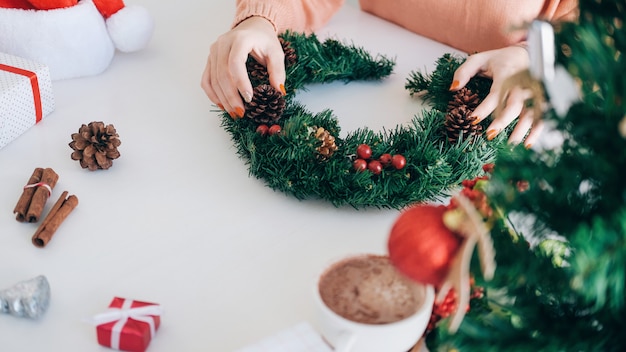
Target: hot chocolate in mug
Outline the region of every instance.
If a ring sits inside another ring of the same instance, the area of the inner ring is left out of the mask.
[[[423,335],[430,318],[435,297],[433,286],[419,284],[400,274],[391,264],[386,256],[367,254],[361,254],[347,257],[333,263],[319,276],[315,290],[315,301],[318,326],[323,337],[333,347],[335,352],[408,352]]]

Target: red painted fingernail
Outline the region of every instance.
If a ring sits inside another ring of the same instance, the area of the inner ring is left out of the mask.
[[[222,110],[224,110],[224,106],[222,104],[218,103],[217,106]]]
[[[244,117],[245,110],[241,107],[236,107],[235,109],[235,113],[237,117],[241,118]]]
[[[480,123],[482,121],[477,117],[479,116],[473,116],[469,118],[473,121],[470,123],[473,125],[476,125]]]
[[[490,129],[492,130],[488,130],[486,134],[487,134],[487,139],[490,141],[494,139],[497,135],[499,131],[494,129]]]
[[[286,91],[284,84],[281,84],[280,87],[280,89],[283,95],[286,95],[287,94]]]
[[[458,80],[454,80],[451,85],[449,89],[451,91],[457,89],[460,83]]]
[[[228,113],[232,119],[237,119],[237,115],[233,112],[231,112],[229,111]]]

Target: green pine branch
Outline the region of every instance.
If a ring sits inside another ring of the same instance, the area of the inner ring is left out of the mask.
[[[405,86],[412,96],[415,95],[419,96],[439,111],[446,111],[449,103],[455,93],[449,90],[453,80],[454,72],[466,59],[448,53],[445,54],[436,61],[436,67],[434,71],[430,73],[425,73],[421,71],[413,71],[407,79]],[[480,100],[484,99],[490,91],[491,85],[491,80],[482,76],[478,76],[471,79],[467,84],[467,88],[478,94]]]

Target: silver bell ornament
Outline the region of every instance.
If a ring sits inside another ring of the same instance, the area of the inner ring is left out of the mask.
[[[50,287],[46,277],[41,275],[32,279],[20,282],[9,288],[0,291],[0,313],[5,313],[19,317],[36,319],[42,316],[48,308],[50,299]]]

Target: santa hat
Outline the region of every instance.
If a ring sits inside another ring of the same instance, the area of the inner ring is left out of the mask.
[[[123,52],[129,52],[141,50],[146,46],[150,39],[154,26],[152,18],[145,8],[134,5],[125,6],[123,0],[92,0],[94,4],[106,21],[106,26],[112,41],[117,49]],[[50,10],[68,8],[77,5],[79,0],[0,0],[0,8],[9,8],[43,10]]]
[[[0,0],[0,52],[30,59],[48,65],[53,80],[71,78],[99,74],[107,68],[113,57],[116,49],[123,52],[141,51],[147,45],[152,35],[154,24],[152,18],[145,8],[137,6],[125,6],[122,0]]]
[[[107,29],[112,40],[117,49],[123,52],[128,52],[137,51],[143,49],[149,41],[152,34],[154,24],[152,18],[145,8],[134,5],[130,5],[126,6],[122,0],[92,0],[95,6],[105,19]]]

